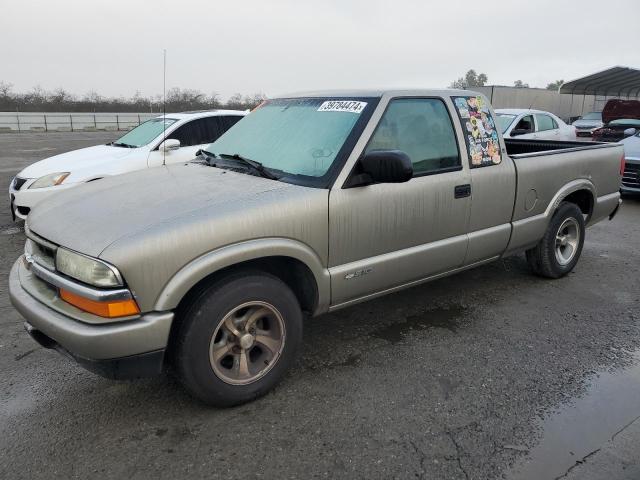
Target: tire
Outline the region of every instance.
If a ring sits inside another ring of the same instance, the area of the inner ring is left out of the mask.
[[[562,202],[553,216],[543,238],[534,248],[526,251],[527,261],[534,273],[543,277],[556,279],[566,275],[573,270],[579,259],[583,247],[585,235],[585,226],[583,214],[577,205],[567,202]]]
[[[223,278],[199,291],[193,302],[185,308],[178,319],[180,323],[176,333],[172,363],[180,381],[193,396],[210,405],[221,407],[228,407],[241,404],[262,396],[274,387],[292,364],[302,340],[302,312],[296,297],[289,287],[278,278],[259,271],[243,271]]]

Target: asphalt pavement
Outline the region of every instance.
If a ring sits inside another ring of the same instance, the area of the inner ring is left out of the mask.
[[[521,255],[307,321],[301,357],[284,381],[264,398],[233,409],[210,409],[188,396],[176,381],[165,376],[139,381],[112,381],[93,375],[55,352],[41,348],[24,333],[21,316],[9,304],[6,276],[25,244],[21,224],[12,224],[7,205],[0,210],[0,479],[70,478],[214,478],[468,479],[521,478],[640,478],[640,367],[640,293],[637,286],[640,269],[640,201],[627,198],[617,217],[588,229],[582,257],[573,273],[557,281],[533,277]],[[13,175],[31,162],[60,152],[113,140],[115,133],[0,134],[0,189],[6,189]]]

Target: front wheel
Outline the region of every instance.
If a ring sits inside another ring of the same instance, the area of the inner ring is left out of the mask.
[[[202,290],[195,300],[184,312],[177,335],[174,362],[179,378],[190,393],[208,404],[224,407],[240,404],[254,399],[266,393],[278,382],[292,363],[302,338],[302,313],[297,299],[289,287],[276,277],[260,272],[244,272],[225,278]]]
[[[585,234],[585,224],[582,212],[577,205],[567,202],[562,202],[553,216],[542,240],[533,248],[526,252],[527,260],[534,273],[547,278],[559,278],[569,273],[578,262],[583,246]]]

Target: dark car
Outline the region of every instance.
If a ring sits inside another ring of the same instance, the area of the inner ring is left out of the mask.
[[[636,100],[631,100],[611,99],[606,103],[602,113],[602,120],[606,124],[602,127],[593,131],[593,140],[607,142],[617,142],[640,131],[640,101]]]

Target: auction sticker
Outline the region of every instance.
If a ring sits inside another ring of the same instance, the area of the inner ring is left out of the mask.
[[[320,112],[349,112],[359,114],[363,111],[367,104],[367,102],[342,100],[330,100],[322,103],[318,110]]]

